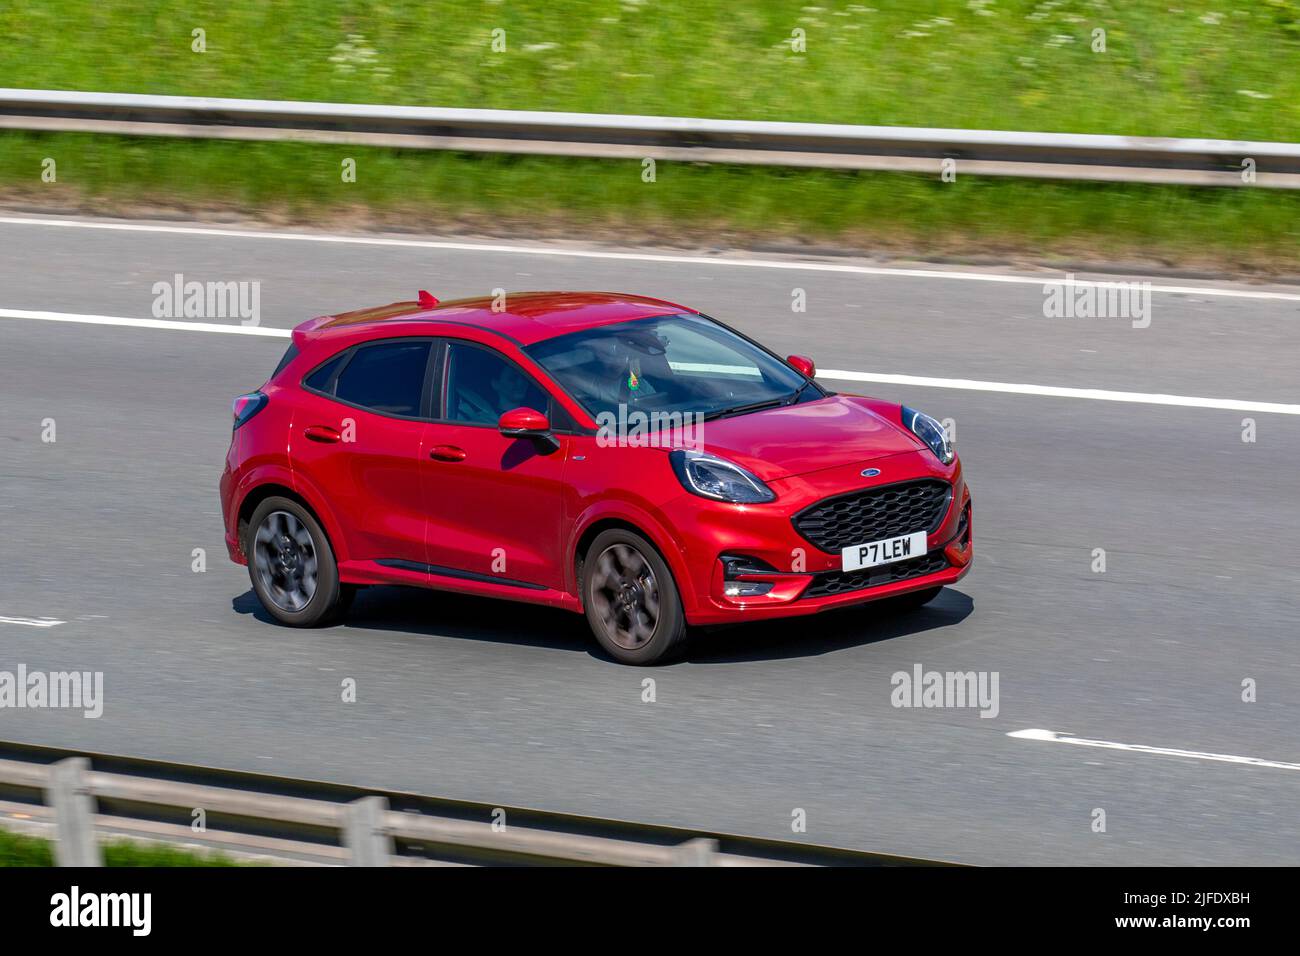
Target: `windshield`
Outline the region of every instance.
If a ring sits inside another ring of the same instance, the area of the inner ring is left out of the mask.
[[[542,341],[525,349],[595,419],[603,413],[618,414],[619,406],[647,412],[679,412],[712,418],[824,395],[796,371],[734,333],[707,318],[683,314],[636,320],[593,328]]]

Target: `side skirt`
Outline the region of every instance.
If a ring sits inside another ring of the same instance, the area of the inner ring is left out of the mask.
[[[344,583],[360,585],[404,585],[556,607],[582,614],[581,604],[575,595],[529,582],[400,559],[381,559],[340,562],[340,578]]]

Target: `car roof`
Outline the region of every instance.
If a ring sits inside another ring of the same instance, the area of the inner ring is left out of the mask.
[[[468,326],[503,335],[521,347],[586,328],[656,316],[683,313],[698,314],[696,310],[660,299],[622,293],[554,291],[550,292],[522,292],[438,302],[430,307],[418,301],[407,301],[315,318],[295,328],[295,339],[328,337],[382,327],[396,335],[441,334],[440,325]]]

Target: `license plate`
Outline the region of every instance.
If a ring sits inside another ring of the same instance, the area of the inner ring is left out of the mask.
[[[868,543],[842,548],[842,570],[848,572],[923,556],[927,551],[927,534],[923,531]]]

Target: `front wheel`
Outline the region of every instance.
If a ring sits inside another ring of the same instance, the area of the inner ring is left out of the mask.
[[[663,663],[680,654],[685,649],[687,628],[679,594],[667,565],[652,545],[638,534],[620,529],[611,529],[598,535],[587,551],[582,570],[582,593],[585,612],[592,630],[602,648],[622,664],[640,665]]]
[[[343,614],[350,603],[355,589],[340,583],[336,561],[326,534],[311,513],[296,502],[283,497],[270,497],[257,506],[250,521],[246,549],[250,576],[254,590],[265,609],[280,623],[298,627],[312,627],[330,623]]]

